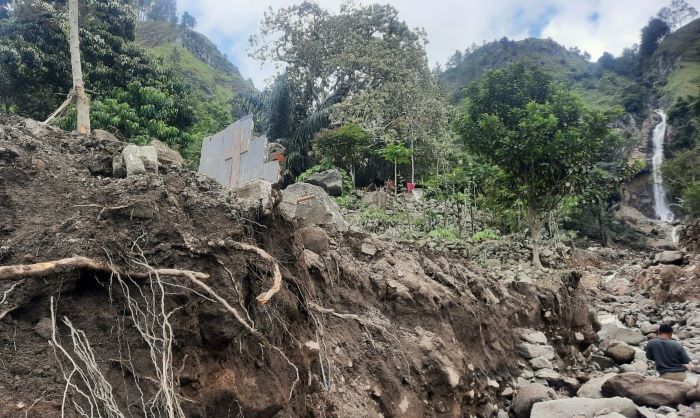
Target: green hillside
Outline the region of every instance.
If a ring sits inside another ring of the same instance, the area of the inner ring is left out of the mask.
[[[666,37],[652,56],[649,66],[652,73],[657,76],[661,85],[662,99],[669,105],[673,104],[680,98],[688,96],[696,96],[700,93],[698,89],[700,82],[700,19],[697,19]]]
[[[237,93],[255,91],[253,84],[248,80],[244,80],[239,71],[218,49],[206,36],[167,22],[147,21],[138,23],[137,30],[137,41],[153,55],[163,60],[164,64],[178,74],[192,86],[196,94],[204,98],[213,98],[228,101]]]
[[[460,98],[460,89],[476,79],[489,69],[505,67],[513,63],[522,61],[536,66],[544,70],[558,80],[573,88],[589,105],[597,107],[608,107],[616,105],[625,105],[629,91],[635,87],[635,82],[618,74],[603,69],[599,66],[586,60],[581,54],[569,50],[550,39],[536,39],[532,38],[519,41],[512,41],[504,38],[499,41],[489,43],[469,53],[455,66],[444,71],[441,75],[442,80],[455,99]]]

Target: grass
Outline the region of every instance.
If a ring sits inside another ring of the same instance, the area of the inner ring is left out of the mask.
[[[698,96],[700,92],[699,88],[700,84],[700,62],[682,62],[677,70],[672,73],[668,78],[667,83],[663,89],[664,95],[671,105],[680,98],[688,96]]]

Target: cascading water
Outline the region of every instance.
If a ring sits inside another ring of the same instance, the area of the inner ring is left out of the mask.
[[[667,222],[673,222],[673,215],[666,199],[666,191],[663,184],[663,180],[661,172],[661,168],[664,157],[664,150],[663,150],[667,124],[666,121],[666,114],[661,110],[656,110],[656,113],[662,117],[662,121],[658,123],[654,129],[652,138],[653,146],[653,156],[652,160],[654,208],[658,219]]]

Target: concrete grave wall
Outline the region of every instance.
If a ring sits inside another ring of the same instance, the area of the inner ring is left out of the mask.
[[[222,131],[203,140],[199,171],[213,178],[221,184],[230,188],[237,188],[258,179],[262,179],[276,184],[280,178],[281,167],[279,161],[267,161],[267,154],[268,142],[265,136],[253,138],[253,120],[251,115],[237,121]]]

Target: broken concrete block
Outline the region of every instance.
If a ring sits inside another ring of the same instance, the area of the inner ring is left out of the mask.
[[[158,161],[155,147],[151,146],[140,146],[131,144],[131,145],[126,146],[122,152],[122,155],[126,170],[126,176],[140,175],[148,173],[158,173]]]
[[[343,191],[342,176],[339,170],[333,169],[317,173],[310,176],[306,181],[310,184],[316,185],[322,188],[331,196],[341,196]]]
[[[180,154],[166,145],[166,144],[158,140],[152,140],[150,145],[156,148],[157,159],[160,164],[165,166],[180,167],[184,166],[184,160]]]
[[[249,202],[245,207],[252,210],[260,210],[271,209],[273,205],[272,190],[273,190],[272,183],[261,179],[248,183],[241,187],[234,189],[231,193],[237,198]]]
[[[281,192],[282,196],[282,200],[278,207],[281,215],[287,221],[303,226],[318,225],[323,225],[335,227],[339,231],[348,231],[348,225],[341,215],[339,207],[322,188],[306,183],[296,183]]]

